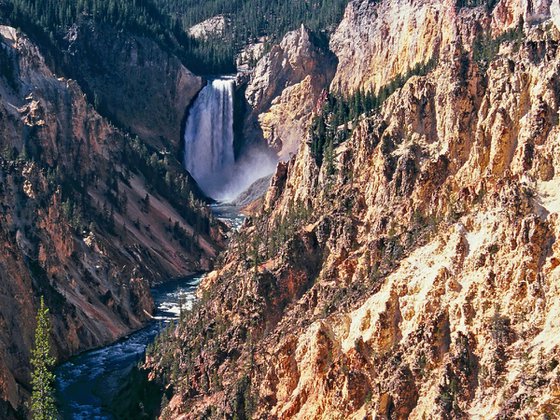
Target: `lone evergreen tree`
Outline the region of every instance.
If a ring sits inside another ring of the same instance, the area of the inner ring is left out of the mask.
[[[49,337],[51,328],[48,316],[49,310],[45,306],[43,297],[41,297],[40,303],[40,307],[37,314],[37,323],[35,333],[35,345],[32,352],[31,363],[33,368],[31,385],[32,383],[31,410],[33,420],[56,420],[57,416],[57,412],[54,395],[54,384],[55,376],[51,369],[55,365],[55,360],[50,353]]]

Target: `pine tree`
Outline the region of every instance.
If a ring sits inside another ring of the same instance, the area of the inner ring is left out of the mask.
[[[35,332],[35,345],[32,353],[31,364],[33,368],[31,385],[32,383],[31,410],[33,420],[53,420],[57,418],[57,410],[54,395],[54,384],[55,376],[52,370],[56,360],[51,356],[49,340],[51,326],[48,317],[49,310],[45,306],[43,297],[41,297],[39,310],[37,314],[37,324]]]
[[[334,175],[336,170],[334,162],[334,150],[332,138],[329,138],[324,146],[323,157],[324,161],[326,165],[326,175],[330,176]]]
[[[184,293],[179,293],[178,301],[179,311],[179,321],[182,322],[184,321],[184,309],[186,302],[185,298],[183,294]]]

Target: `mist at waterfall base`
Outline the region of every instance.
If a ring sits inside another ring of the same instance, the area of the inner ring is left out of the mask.
[[[185,167],[197,182],[201,189],[210,197],[221,202],[230,202],[252,185],[255,181],[274,172],[277,161],[271,154],[255,147],[244,151],[237,161],[235,160],[233,123],[234,113],[234,93],[235,81],[230,78],[213,79],[201,91],[189,111],[185,129],[185,140],[184,163]]]

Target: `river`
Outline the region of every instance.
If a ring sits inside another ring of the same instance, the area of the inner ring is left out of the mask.
[[[135,385],[135,366],[143,359],[147,345],[153,341],[162,326],[177,319],[179,312],[179,297],[183,295],[188,309],[192,304],[201,275],[162,285],[152,290],[154,300],[157,309],[155,315],[156,319],[143,329],[111,345],[76,356],[57,368],[57,396],[63,419],[114,419],[115,397]],[[251,160],[246,156],[235,163],[233,139],[234,78],[225,77],[211,80],[198,96],[190,109],[185,128],[185,167],[195,178],[206,195],[213,198],[226,200],[235,196],[261,177],[274,171],[277,162],[267,155],[251,152]],[[244,218],[237,207],[231,205],[213,204],[211,208],[214,214],[236,231],[241,225]],[[121,418],[128,408],[120,403]]]
[[[135,366],[143,359],[147,345],[153,342],[161,328],[177,319],[179,314],[179,302],[181,295],[185,304],[184,308],[189,311],[195,298],[195,291],[202,277],[201,275],[170,282],[152,289],[152,294],[156,308],[154,321],[142,329],[110,345],[78,355],[58,367],[56,371],[57,399],[62,418],[70,420],[111,420],[115,418],[111,411],[111,405],[115,396],[123,387]],[[234,206],[214,206],[212,208],[217,217],[225,222],[233,229],[238,229],[244,218]]]
[[[184,296],[186,310],[192,305],[196,288],[202,276],[195,276],[188,278],[171,282],[153,289],[152,293],[156,307],[155,320],[146,327],[111,345],[81,354],[71,359],[59,367],[56,372],[57,378],[57,390],[61,413],[64,419],[114,419],[109,409],[109,405],[113,397],[119,390],[134,366],[143,359],[146,346],[153,341],[161,327],[178,317],[179,309],[179,296]]]

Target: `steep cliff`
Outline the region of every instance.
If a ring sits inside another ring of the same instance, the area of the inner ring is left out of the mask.
[[[558,329],[558,222],[560,179],[558,110],[559,106],[560,33],[549,19],[549,2],[501,1],[492,7],[457,7],[454,2],[384,0],[379,2],[353,0],[331,44],[340,62],[331,89],[348,93],[361,89],[379,89],[420,62],[434,58],[437,64],[427,75],[410,77],[376,110],[360,117],[348,139],[335,144],[319,161],[308,140],[301,143],[297,156],[279,166],[266,196],[263,214],[248,221],[223,257],[219,269],[207,276],[201,287],[199,305],[157,343],[146,364],[153,380],[160,381],[170,400],[161,418],[230,417],[234,418],[552,418],[560,413],[560,337]]]
[[[221,243],[220,228],[192,195],[192,181],[170,156],[155,152],[150,154],[142,141],[125,135],[97,113],[75,81],[56,77],[47,66],[38,48],[24,35],[12,27],[0,26],[1,73],[0,78],[0,268],[0,401],[0,417],[9,418],[15,409],[21,408],[29,389],[29,356],[33,341],[34,321],[39,296],[44,295],[53,323],[53,346],[57,358],[64,358],[79,351],[113,341],[144,324],[150,317],[153,304],[148,290],[152,284],[207,268]]]
[[[202,78],[194,75],[185,67],[178,58],[163,49],[152,39],[118,30],[107,24],[95,23],[87,19],[82,20],[68,29],[62,49],[65,73],[77,80],[99,110],[121,126],[157,147],[168,147],[172,144],[175,152],[181,148],[181,132],[188,104],[203,86]]]
[[[467,47],[472,44],[474,37],[482,32],[486,32],[496,36],[516,26],[520,19],[529,24],[534,24],[550,16],[550,0],[528,1],[522,0],[469,2],[483,4],[494,4],[492,13],[488,13],[488,8],[484,6],[472,8],[460,8],[455,5],[461,2],[453,0],[437,1],[426,0],[422,1],[407,0],[403,1],[370,1],[352,0],[347,7],[343,20],[331,38],[330,47],[339,60],[339,65],[332,84],[332,90],[348,93],[359,88],[376,92],[398,76],[404,74],[417,64],[427,62],[431,59],[440,57],[459,43]]]
[[[322,92],[327,88],[333,76],[336,65],[335,57],[322,45],[320,40],[303,26],[299,30],[288,32],[279,45],[274,45],[271,50],[259,60],[252,74],[245,92],[245,96],[250,110],[245,122],[244,136],[251,141],[256,142],[263,140],[274,150],[282,160],[286,160],[296,153],[300,142],[305,134],[313,109]]]

